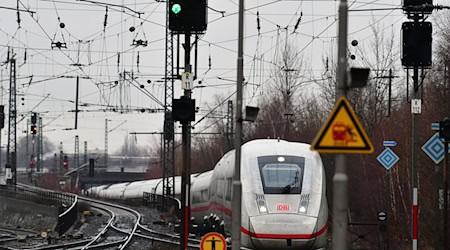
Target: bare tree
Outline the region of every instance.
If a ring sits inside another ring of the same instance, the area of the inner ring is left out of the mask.
[[[260,103],[263,103],[259,116],[258,131],[254,136],[258,137],[268,137],[277,138],[275,137],[287,138],[291,137],[292,128],[295,120],[296,110],[295,106],[300,104],[302,88],[305,78],[305,73],[304,62],[302,57],[294,45],[288,41],[288,37],[286,36],[285,44],[279,48],[273,59],[273,64],[270,71],[269,91],[271,91],[268,95],[260,100]]]
[[[383,117],[387,116],[389,112],[388,108],[389,100],[389,84],[390,80],[392,84],[392,98],[397,100],[401,94],[402,87],[398,77],[396,77],[397,72],[394,66],[399,59],[399,55],[397,47],[395,43],[393,30],[389,35],[382,31],[386,29],[378,24],[371,25],[373,39],[368,40],[368,42],[355,40],[354,46],[349,47],[348,63],[350,67],[369,68],[370,72],[367,87],[363,88],[353,88],[348,92],[347,97],[360,118],[369,134],[374,128],[378,127]],[[327,108],[331,108],[334,104],[335,97],[336,75],[336,67],[337,63],[333,55],[335,51],[331,50],[330,54],[324,58],[325,70],[324,75],[325,81],[316,82],[323,90],[321,96],[325,102],[328,101]],[[388,74],[392,71],[392,77]],[[394,105],[399,102],[393,102]]]
[[[138,146],[133,137],[126,135],[124,139],[124,143],[121,146],[115,153],[119,155],[128,156],[148,156],[150,151],[146,148],[142,148]]]
[[[32,141],[31,136],[28,138],[28,142],[26,136],[25,136],[18,138],[17,147],[17,166],[21,167],[25,167],[27,168],[29,167],[29,163],[31,159],[31,156],[33,148],[33,142],[34,144],[34,148],[35,152],[37,152],[37,148],[36,144],[37,143]],[[55,150],[55,146],[48,138],[44,136],[43,139],[43,150],[42,150],[44,158],[48,157],[53,159],[53,155],[48,155]],[[35,158],[37,157],[36,153],[34,154]],[[44,166],[47,167],[53,167],[51,166]],[[4,159],[1,160],[4,161]],[[28,151],[28,156],[27,154]]]

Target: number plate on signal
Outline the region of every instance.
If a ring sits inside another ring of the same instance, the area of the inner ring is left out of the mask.
[[[277,204],[277,211],[289,211],[289,205],[287,204]]]

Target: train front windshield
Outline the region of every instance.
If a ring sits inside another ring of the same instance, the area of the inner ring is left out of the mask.
[[[265,194],[299,194],[301,193],[303,178],[305,161],[305,157],[289,156],[262,156],[258,158],[258,164],[264,191]]]

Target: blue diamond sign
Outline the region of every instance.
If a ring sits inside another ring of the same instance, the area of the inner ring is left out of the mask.
[[[436,163],[434,164],[438,164],[443,160],[444,156],[444,140],[439,137],[439,133],[435,133],[422,147],[422,150]]]
[[[386,148],[377,158],[377,159],[388,171],[399,159],[399,158],[390,148]]]

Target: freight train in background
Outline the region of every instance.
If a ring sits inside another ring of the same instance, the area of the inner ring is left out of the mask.
[[[254,249],[325,249],[327,242],[326,237],[328,225],[328,208],[326,196],[326,182],[324,169],[320,155],[316,152],[310,150],[309,144],[270,139],[251,141],[243,144],[241,151],[242,210],[241,239],[243,247]],[[204,219],[213,214],[219,219],[224,228],[224,234],[229,236],[231,231],[231,221],[232,183],[234,172],[235,151],[231,150],[223,156],[212,170],[199,174],[193,174],[191,180],[191,215],[195,218],[195,222],[201,225]],[[142,198],[144,192],[162,194],[162,179],[149,180],[94,187],[87,191],[91,194],[105,198],[123,199]],[[180,195],[181,177],[175,177],[176,194]]]

